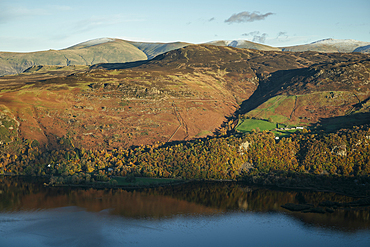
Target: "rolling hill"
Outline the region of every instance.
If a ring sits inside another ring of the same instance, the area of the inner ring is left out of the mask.
[[[32,66],[37,65],[61,65],[65,66],[72,65],[92,65],[102,63],[122,63],[139,61],[152,59],[156,56],[169,51],[185,47],[192,44],[183,42],[161,43],[156,43],[128,41],[120,39],[106,38],[101,38],[83,42],[61,50],[51,50],[26,53],[4,52],[0,52],[0,76],[16,74],[20,73]],[[265,51],[292,51],[296,52],[309,51],[313,51],[329,53],[336,52],[347,53],[354,52],[369,53],[369,42],[364,42],[352,40],[338,40],[328,39],[326,40],[318,41],[310,44],[297,46],[278,48],[252,42],[245,40],[234,40],[230,41],[222,40],[205,43],[209,45],[232,47],[243,49],[249,49]]]
[[[147,43],[131,42],[119,39],[104,38],[87,41],[61,50],[53,50],[25,53],[0,52],[0,75],[8,75],[21,73],[28,68],[35,65],[61,65],[65,66],[72,65],[90,65],[100,63],[120,63],[144,60],[150,59],[159,54],[164,52],[182,47],[186,45],[186,43],[176,42],[178,43]]]
[[[97,63],[112,62],[126,62],[142,60],[147,60],[147,55],[128,42],[121,40],[111,40],[108,42],[103,42],[92,45],[90,44],[94,42],[86,42],[61,50],[52,50],[28,53],[0,53],[0,75],[15,74],[20,73],[32,66],[37,65],[62,65],[66,66],[71,65],[89,65]]]
[[[336,53],[265,51],[210,45],[188,45],[188,46],[161,54],[152,59],[126,63],[103,63],[90,66],[85,65],[53,66],[33,66],[24,73],[14,76],[4,76],[0,78],[0,136],[2,144],[29,140],[50,148],[65,138],[72,138],[76,145],[89,149],[109,149],[161,142],[183,141],[218,133],[225,133],[235,127],[237,118],[253,117],[287,125],[313,125],[325,118],[352,116],[369,113],[369,55],[358,53]],[[72,51],[84,50],[86,46],[97,49],[102,44],[84,44],[79,47],[67,48]],[[115,41],[108,41],[109,45],[117,45]]]

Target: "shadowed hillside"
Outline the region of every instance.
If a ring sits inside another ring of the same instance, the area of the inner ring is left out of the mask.
[[[288,70],[283,70],[272,73],[269,77],[260,82],[259,86],[252,96],[241,105],[240,113],[245,113],[245,116],[266,119],[271,119],[276,122],[295,125],[315,123],[321,119],[326,118],[349,115],[359,112],[367,112],[370,110],[368,101],[369,97],[370,70],[370,62],[367,57],[359,58],[359,60],[354,59],[348,62],[333,62],[325,64],[314,65],[307,68]]]
[[[146,54],[148,59],[151,59],[158,55],[166,52],[184,47],[191,44],[183,42],[163,43],[156,43],[136,42],[130,42],[129,40],[129,44],[130,43],[142,51]]]

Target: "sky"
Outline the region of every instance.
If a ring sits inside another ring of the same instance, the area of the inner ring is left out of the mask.
[[[138,1],[114,0],[66,0],[62,1],[44,0],[0,0],[0,51],[27,52],[55,49],[63,49],[82,42],[98,38],[116,38],[133,41],[152,42],[172,42],[179,41],[197,44],[218,40],[247,40],[276,47],[290,46],[309,43],[327,38],[340,39],[352,39],[370,42],[370,0],[312,0],[308,1],[286,0],[261,0],[257,1],[239,0],[189,0],[185,1],[165,0],[142,0]]]

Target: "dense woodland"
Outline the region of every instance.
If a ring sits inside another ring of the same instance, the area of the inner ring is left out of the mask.
[[[15,140],[12,145],[5,148],[5,153],[0,158],[0,172],[7,174],[41,176],[51,176],[51,184],[73,183],[78,184],[87,184],[97,181],[108,181],[110,176],[123,176],[130,175],[148,177],[179,178],[188,179],[230,179],[237,180],[269,174],[278,174],[285,173],[322,175],[344,177],[355,177],[368,178],[370,173],[370,128],[364,127],[356,127],[349,130],[342,130],[335,133],[319,132],[315,133],[305,130],[277,140],[272,132],[265,131],[261,132],[255,131],[249,134],[239,134],[200,139],[181,143],[160,143],[128,149],[98,150],[87,150],[75,147],[70,138],[60,138],[58,148],[42,147],[33,142],[26,140]]]

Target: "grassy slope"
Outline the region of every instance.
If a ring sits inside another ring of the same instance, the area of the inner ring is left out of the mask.
[[[88,47],[81,47],[77,46],[73,48],[61,50],[53,50],[28,53],[14,53],[4,52],[0,53],[0,75],[13,74],[21,73],[26,69],[34,65],[90,65],[100,63],[105,63],[109,62],[113,63],[122,62],[129,62],[148,59],[147,58],[146,54],[128,42],[119,40],[115,41]]]
[[[307,125],[318,122],[321,119],[347,115],[351,113],[355,113],[357,111],[351,111],[354,107],[352,106],[359,102],[352,92],[340,91],[332,91],[330,92],[316,92],[307,94],[290,96],[284,95],[279,95],[271,98],[256,108],[245,114],[245,116],[263,119],[267,119],[271,118],[273,122],[286,124],[287,125]]]
[[[250,131],[255,130],[258,128],[262,131],[265,130],[271,130],[276,128],[276,124],[274,123],[262,120],[252,119],[244,119],[246,120],[241,120],[236,128],[238,131],[245,132],[252,132]]]
[[[242,105],[242,109],[245,116],[249,118],[266,119],[271,118],[273,122],[296,126],[308,125],[316,123],[324,119],[332,118],[332,121],[337,121],[337,117],[369,112],[370,108],[369,96],[370,64],[368,60],[368,56],[364,55],[358,60],[353,60],[357,54],[353,54],[349,61],[337,60],[343,58],[344,53],[340,54],[328,54],[324,57],[334,59],[328,63],[313,65],[307,68],[277,71],[262,81],[254,94],[246,101]],[[362,120],[357,123],[364,124]]]
[[[106,63],[129,62],[141,60],[146,60],[146,57],[144,53],[136,48],[136,47],[125,41],[119,40],[113,42],[109,42],[81,49],[74,49],[62,50],[65,51],[72,51],[79,56],[82,56],[86,61],[86,65],[90,65],[100,63]]]
[[[276,122],[269,122],[265,120],[255,119],[241,119],[243,120],[239,120],[239,122],[236,128],[237,131],[245,133],[248,133],[259,130],[262,131],[269,131],[273,132],[275,136],[281,137],[285,137],[297,131],[296,129],[290,130],[276,130],[277,127],[281,128],[286,126]]]
[[[0,52],[0,76],[3,75],[17,74],[22,72],[28,68],[35,65],[60,65],[64,66],[69,65],[89,65],[101,63],[121,63],[137,61],[150,59],[160,54],[189,45],[190,44],[182,42],[166,43],[153,43],[133,42],[117,39],[113,41],[89,46],[82,43],[63,50],[52,50],[36,52],[26,53]]]

